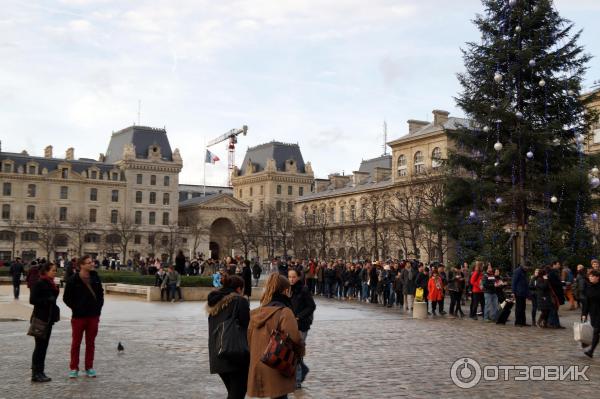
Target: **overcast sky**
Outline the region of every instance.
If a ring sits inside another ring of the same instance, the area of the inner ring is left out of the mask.
[[[141,103],[141,125],[166,127],[172,148],[180,148],[184,163],[180,183],[201,184],[204,142],[245,124],[249,126],[249,135],[240,138],[236,158],[239,165],[247,147],[273,140],[299,143],[305,160],[311,162],[318,178],[333,172],[351,173],[365,159],[383,154],[383,120],[387,121],[389,140],[406,135],[408,118],[432,120],[431,109],[444,109],[459,117],[453,98],[459,89],[455,74],[463,69],[460,48],[467,41],[477,41],[480,36],[470,21],[482,8],[479,0],[146,0],[68,0],[46,1],[1,0],[0,19],[0,137],[3,151],[22,152],[42,156],[45,145],[53,144],[56,156],[63,156],[66,147],[74,146],[76,157],[96,157],[107,149],[111,133],[138,122],[138,99]],[[585,86],[600,78],[600,0],[555,0],[557,9],[584,31],[580,43],[595,57],[590,64]],[[224,142],[210,149],[223,160],[206,168],[207,184],[226,184],[227,150]]]

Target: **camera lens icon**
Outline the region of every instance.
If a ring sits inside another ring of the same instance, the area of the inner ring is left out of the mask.
[[[476,386],[480,381],[482,377],[482,369],[478,362],[470,358],[459,358],[453,364],[450,373],[453,383],[458,387],[466,389]]]

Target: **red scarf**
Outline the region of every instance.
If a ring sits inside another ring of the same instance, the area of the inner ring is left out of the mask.
[[[55,284],[54,279],[51,278],[46,274],[40,276],[40,280],[46,280],[51,286],[54,291],[58,294],[59,290],[58,286]]]

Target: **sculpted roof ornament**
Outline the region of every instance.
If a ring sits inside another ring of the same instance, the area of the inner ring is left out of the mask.
[[[126,160],[130,160],[135,159],[135,148],[134,144],[130,143],[126,143],[123,149],[123,159]]]

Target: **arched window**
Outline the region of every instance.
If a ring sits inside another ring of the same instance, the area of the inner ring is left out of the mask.
[[[11,231],[5,230],[1,231],[0,232],[0,241],[12,241],[15,233]]]
[[[64,247],[68,246],[68,236],[64,234],[59,234],[55,236],[54,243],[57,247]]]
[[[113,233],[106,236],[106,243],[112,244],[116,244],[120,243],[120,236],[117,234]]]
[[[38,233],[33,231],[26,231],[22,233],[21,238],[22,241],[37,241],[39,237]]]
[[[407,174],[407,161],[406,156],[402,154],[398,158],[398,163],[397,167],[398,171],[398,176],[406,176]]]
[[[432,152],[432,168],[437,168],[442,165],[441,164],[442,153],[440,148],[439,147],[435,147]]]
[[[414,155],[414,173],[416,174],[420,174],[425,172],[425,168],[424,161],[423,153],[421,151],[417,151]]]
[[[87,243],[99,243],[100,241],[100,237],[98,234],[94,233],[89,233],[84,236],[84,242]]]

